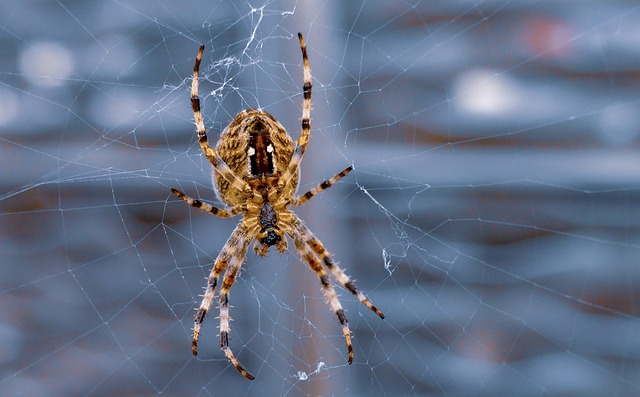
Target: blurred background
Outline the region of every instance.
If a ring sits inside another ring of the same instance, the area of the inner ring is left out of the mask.
[[[471,0],[414,2],[352,1],[107,1],[7,1],[0,2],[0,247],[0,388],[6,396],[277,396],[636,396],[640,394],[640,3],[636,1],[559,1]],[[217,314],[210,314],[202,329],[199,357],[190,354],[192,320],[213,261],[239,219],[220,219],[192,209],[170,194],[171,187],[219,205],[210,180],[211,168],[198,147],[189,99],[191,72],[199,44],[206,44],[201,70],[201,103],[212,142],[241,109],[257,106],[275,115],[296,139],[300,133],[302,68],[296,32],[305,34],[314,81],[311,142],[302,164],[301,192],[352,164],[356,171],[296,211],[387,318],[381,320],[340,288],[353,334],[355,361],[349,366],[339,323],[325,304],[317,278],[291,250],[262,259],[250,252],[231,294],[231,347],[256,380],[243,379],[219,350]]]

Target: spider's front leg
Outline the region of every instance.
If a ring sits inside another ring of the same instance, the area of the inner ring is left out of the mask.
[[[220,345],[225,355],[239,372],[246,378],[250,380],[254,380],[254,376],[249,373],[238,361],[229,346],[230,322],[232,319],[229,313],[229,299],[228,294],[236,279],[244,258],[248,244],[245,239],[241,244],[238,254],[232,261],[225,272],[220,293]]]
[[[197,346],[198,347],[199,336],[201,327],[209,311],[215,297],[214,292],[221,274],[234,259],[242,253],[242,248],[246,243],[244,244],[246,232],[240,223],[232,233],[217,257],[214,265],[207,280],[208,282],[202,297],[203,298],[195,316],[192,340],[192,352],[194,356],[198,354]],[[243,250],[246,252],[246,248]]]
[[[246,253],[250,240],[248,236],[249,231],[241,223],[236,228],[227,241],[217,258],[214,266],[208,278],[208,284],[205,290],[202,302],[195,317],[194,324],[192,342],[192,353],[197,356],[197,348],[201,326],[205,319],[209,311],[214,299],[214,293],[217,283],[222,271],[225,271],[220,293],[220,345],[225,355],[232,363],[237,370],[246,378],[251,380],[255,378],[245,370],[239,363],[235,357],[229,346],[229,337],[231,317],[229,313],[229,303],[228,294],[231,287],[234,283]]]
[[[301,221],[295,218],[286,233],[291,237],[294,242],[296,248],[302,259],[317,275],[321,283],[323,293],[330,307],[337,317],[341,325],[344,338],[347,346],[348,356],[348,363],[352,365],[353,359],[353,349],[350,331],[347,318],[340,302],[337,294],[326,273],[322,267],[320,262],[314,253],[306,242],[306,236],[300,233],[300,229],[296,226],[301,225]]]
[[[337,281],[339,282],[357,298],[364,305],[379,316],[382,320],[385,318],[384,314],[359,290],[354,281],[349,278],[336,262],[335,263],[318,238],[305,226],[301,223],[299,223],[296,228],[298,233],[305,237],[307,245],[316,253]]]

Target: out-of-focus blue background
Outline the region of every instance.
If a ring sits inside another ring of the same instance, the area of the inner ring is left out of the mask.
[[[10,396],[179,396],[275,396],[640,396],[640,4],[636,1],[319,1],[206,2],[194,1],[7,1],[0,2],[0,247],[0,394]],[[349,367],[338,321],[326,306],[316,276],[291,252],[259,259],[251,251],[232,293],[232,349],[257,379],[250,383],[238,374],[219,351],[215,313],[204,322],[198,359],[189,351],[193,315],[213,261],[238,219],[222,220],[193,210],[169,194],[171,186],[215,203],[209,168],[197,145],[189,100],[190,75],[199,43],[207,45],[202,64],[203,108],[212,141],[240,109],[259,106],[275,115],[296,139],[299,133],[302,72],[296,32],[306,34],[314,82],[311,143],[304,159],[301,189],[308,189],[353,163],[355,172],[297,211],[387,317],[383,322],[345,291],[341,292],[354,336],[355,362]]]

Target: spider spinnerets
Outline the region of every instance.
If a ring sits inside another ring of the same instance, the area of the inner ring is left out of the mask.
[[[229,346],[230,319],[228,295],[244,260],[248,246],[255,240],[254,251],[261,256],[265,256],[272,245],[282,254],[287,248],[286,235],[292,240],[300,256],[317,275],[321,283],[323,294],[340,322],[348,350],[348,364],[353,362],[353,351],[348,321],[335,290],[328,277],[325,268],[330,272],[332,276],[364,304],[381,318],[385,317],[357,287],[335,262],[319,240],[288,207],[302,205],[320,192],[332,186],[351,171],[349,167],[300,196],[295,196],[298,183],[300,162],[306,149],[310,135],[311,75],[304,38],[299,32],[298,36],[302,53],[304,76],[301,133],[295,145],[288,133],[275,118],[263,110],[250,109],[240,112],[223,132],[215,149],[209,146],[207,135],[201,112],[198,92],[199,84],[199,69],[204,49],[203,44],[199,49],[194,66],[191,90],[191,100],[199,143],[205,155],[214,168],[214,183],[222,201],[227,205],[228,209],[219,208],[190,197],[176,189],[171,189],[172,193],[194,207],[217,216],[225,218],[242,214],[242,218],[218,255],[209,276],[201,304],[195,316],[192,343],[192,353],[196,355],[201,326],[214,301],[214,292],[221,274],[224,270],[219,299],[220,345],[225,355],[242,375],[251,380],[255,378],[237,360]]]

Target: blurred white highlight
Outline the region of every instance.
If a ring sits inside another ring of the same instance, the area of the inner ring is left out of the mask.
[[[71,53],[66,47],[58,43],[41,41],[43,42],[37,42],[26,48],[20,53],[18,61],[19,70],[31,84],[43,87],[59,87],[65,84],[70,75],[74,73],[75,62]]]

